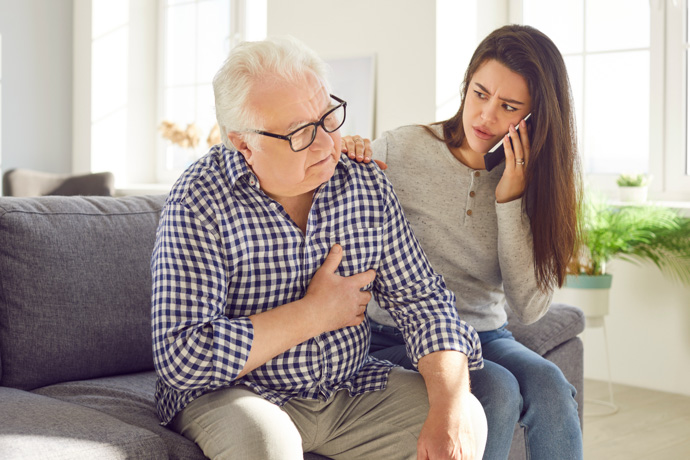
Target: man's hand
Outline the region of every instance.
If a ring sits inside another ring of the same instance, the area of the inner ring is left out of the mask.
[[[464,400],[460,399],[458,407],[432,407],[421,431],[418,443],[418,460],[453,459],[481,459],[481,456],[477,456],[477,434],[473,428],[487,423],[484,419],[476,420],[477,401],[471,398]],[[479,446],[479,452],[483,452],[483,446]]]
[[[430,411],[422,428],[418,442],[418,460],[461,460],[480,460],[483,453],[486,440],[486,418],[480,403],[469,391],[469,372],[467,366],[467,358],[463,353],[452,351],[440,351],[424,356],[419,363],[419,370],[425,380],[429,397]]]
[[[360,290],[375,279],[375,271],[371,270],[348,277],[341,277],[335,273],[342,259],[342,247],[334,245],[323,264],[314,275],[305,295],[302,299],[250,316],[254,330],[254,338],[249,356],[243,369],[237,377],[241,377],[292,347],[322,333],[346,327],[359,325],[364,319],[367,304],[371,298],[371,293]]]
[[[371,270],[348,277],[342,277],[335,273],[342,259],[343,253],[342,247],[336,244],[332,248],[324,262],[314,275],[303,299],[313,308],[309,308],[312,320],[321,325],[318,329],[324,332],[351,326],[359,325],[364,319],[367,304],[372,296],[370,292],[361,290],[375,279],[375,271]]]

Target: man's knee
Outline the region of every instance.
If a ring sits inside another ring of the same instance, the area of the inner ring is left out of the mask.
[[[482,405],[478,399],[474,395],[470,395],[471,397],[467,399],[466,403],[469,404],[469,410],[473,424],[475,439],[476,452],[475,458],[481,459],[487,442],[488,430],[487,419]]]
[[[265,400],[248,389],[235,387],[230,389],[219,390],[205,395],[194,401],[176,417],[173,428],[198,444],[206,456],[213,459],[235,459],[252,458],[275,459],[302,459],[302,441],[299,433],[289,416],[279,407]]]

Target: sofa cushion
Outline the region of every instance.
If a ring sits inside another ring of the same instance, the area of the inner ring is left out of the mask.
[[[523,325],[507,306],[506,310],[508,314],[508,328],[519,342],[542,356],[550,350],[569,340],[584,331],[585,323],[585,318],[581,309],[567,304],[553,303],[543,317],[531,325]]]
[[[106,414],[87,408],[16,389],[0,387],[0,451],[4,460],[21,459],[71,459],[167,459],[165,449],[160,438],[147,430],[124,423]]]
[[[159,436],[166,446],[168,458],[172,460],[202,460],[206,459],[201,450],[192,441],[161,425],[156,413],[154,398],[156,376],[155,371],[135,374],[102,378],[93,380],[61,383],[34,390],[33,393],[88,407],[105,413],[131,425],[140,427],[152,432]],[[304,460],[326,460],[329,458],[317,454],[305,453]]]
[[[0,362],[2,369],[0,385],[25,389],[31,389],[62,381],[85,379],[153,369],[150,321],[150,302],[151,290],[150,261],[160,211],[165,199],[164,195],[143,197],[72,197],[0,198]]]
[[[100,411],[130,425],[140,427],[159,436],[164,444],[167,451],[167,458],[174,460],[202,460],[206,458],[195,443],[167,428],[160,425],[155,406],[154,398],[156,375],[154,371],[149,372],[80,381],[60,383],[34,390],[33,393],[39,394]]]

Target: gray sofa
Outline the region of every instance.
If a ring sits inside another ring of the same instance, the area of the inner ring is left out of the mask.
[[[135,197],[74,197],[0,198],[0,459],[167,459],[204,459],[195,444],[159,424],[153,399],[155,376],[153,369],[150,330],[150,258],[163,196]],[[582,398],[582,344],[576,336],[583,328],[584,320],[578,308],[555,304],[550,312],[534,326],[526,327],[515,324],[512,329],[517,338],[558,364],[578,390],[580,405]],[[517,438],[510,458],[524,458],[524,447]],[[321,457],[306,453],[305,458]]]

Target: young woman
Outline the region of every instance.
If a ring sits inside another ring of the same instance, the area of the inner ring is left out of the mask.
[[[486,367],[471,373],[472,390],[484,406],[490,428],[484,459],[504,459],[508,456],[516,421],[524,427],[529,459],[582,459],[582,435],[574,395],[575,391],[555,365],[518,343],[506,328],[506,303],[523,323],[533,323],[548,310],[555,287],[563,284],[567,264],[580,240],[576,215],[580,200],[580,178],[570,86],[562,56],[550,38],[528,26],[511,25],[496,29],[479,44],[466,71],[460,108],[452,119],[426,126],[405,126],[386,133],[370,145],[358,136],[344,138],[344,150],[359,161],[383,160],[389,166],[386,172],[429,259],[455,293],[459,315],[479,332]],[[372,323],[372,355],[411,367],[393,320],[383,310],[371,306],[368,313]],[[487,172],[483,156],[500,140],[505,148],[505,163]]]

